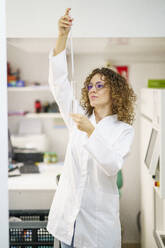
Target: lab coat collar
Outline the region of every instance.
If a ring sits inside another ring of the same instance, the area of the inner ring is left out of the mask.
[[[95,126],[105,121],[107,121],[113,123],[117,120],[117,114],[110,115],[106,116],[97,123],[96,124],[96,119],[95,114],[93,109],[93,112],[91,116],[90,115],[90,120],[94,126]]]

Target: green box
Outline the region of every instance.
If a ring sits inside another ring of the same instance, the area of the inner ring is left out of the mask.
[[[149,79],[148,82],[148,88],[165,88],[165,79]]]

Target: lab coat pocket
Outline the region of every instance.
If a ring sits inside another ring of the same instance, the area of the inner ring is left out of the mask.
[[[99,191],[97,195],[97,199],[96,203],[97,211],[100,215],[105,215],[103,216],[110,218],[108,219],[113,219],[117,217],[119,214],[119,195],[110,193],[106,193],[100,190]]]

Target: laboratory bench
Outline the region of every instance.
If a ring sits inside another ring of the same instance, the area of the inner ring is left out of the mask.
[[[59,248],[61,243],[56,239],[46,230],[48,213],[57,187],[58,181],[57,175],[61,175],[63,168],[64,162],[58,162],[54,164],[45,164],[41,163],[38,165],[40,173],[26,174],[22,174],[19,176],[9,177],[8,180],[9,204],[10,221],[9,222],[9,237],[10,247],[18,247],[26,245],[33,247],[33,245],[37,246],[48,247],[54,247]],[[14,220],[11,218],[16,218]]]
[[[58,181],[57,179],[57,175],[62,173],[63,167],[63,162],[59,162],[57,163],[52,165],[50,164],[46,165],[42,163],[38,165],[40,170],[40,173],[28,174],[21,174],[21,176],[9,177],[8,180],[9,203],[9,209],[50,209],[51,205],[57,186]]]

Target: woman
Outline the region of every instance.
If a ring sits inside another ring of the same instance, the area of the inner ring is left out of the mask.
[[[134,135],[134,128],[131,126],[134,118],[134,104],[136,97],[133,90],[123,77],[108,68],[95,69],[86,79],[82,91],[81,106],[74,98],[68,77],[66,54],[66,43],[72,21],[69,15],[70,9],[67,9],[64,16],[59,19],[59,35],[57,40],[55,49],[51,51],[49,58],[50,63],[49,80],[50,87],[55,99],[58,104],[61,114],[69,130],[69,138],[64,165],[64,169],[59,182],[52,204],[49,215],[47,229],[56,239],[60,240],[62,248],[70,247],[83,248],[121,248],[121,232],[119,214],[119,194],[116,182],[118,170],[122,169],[124,160],[130,150]],[[78,114],[71,114],[72,98],[77,103]]]

